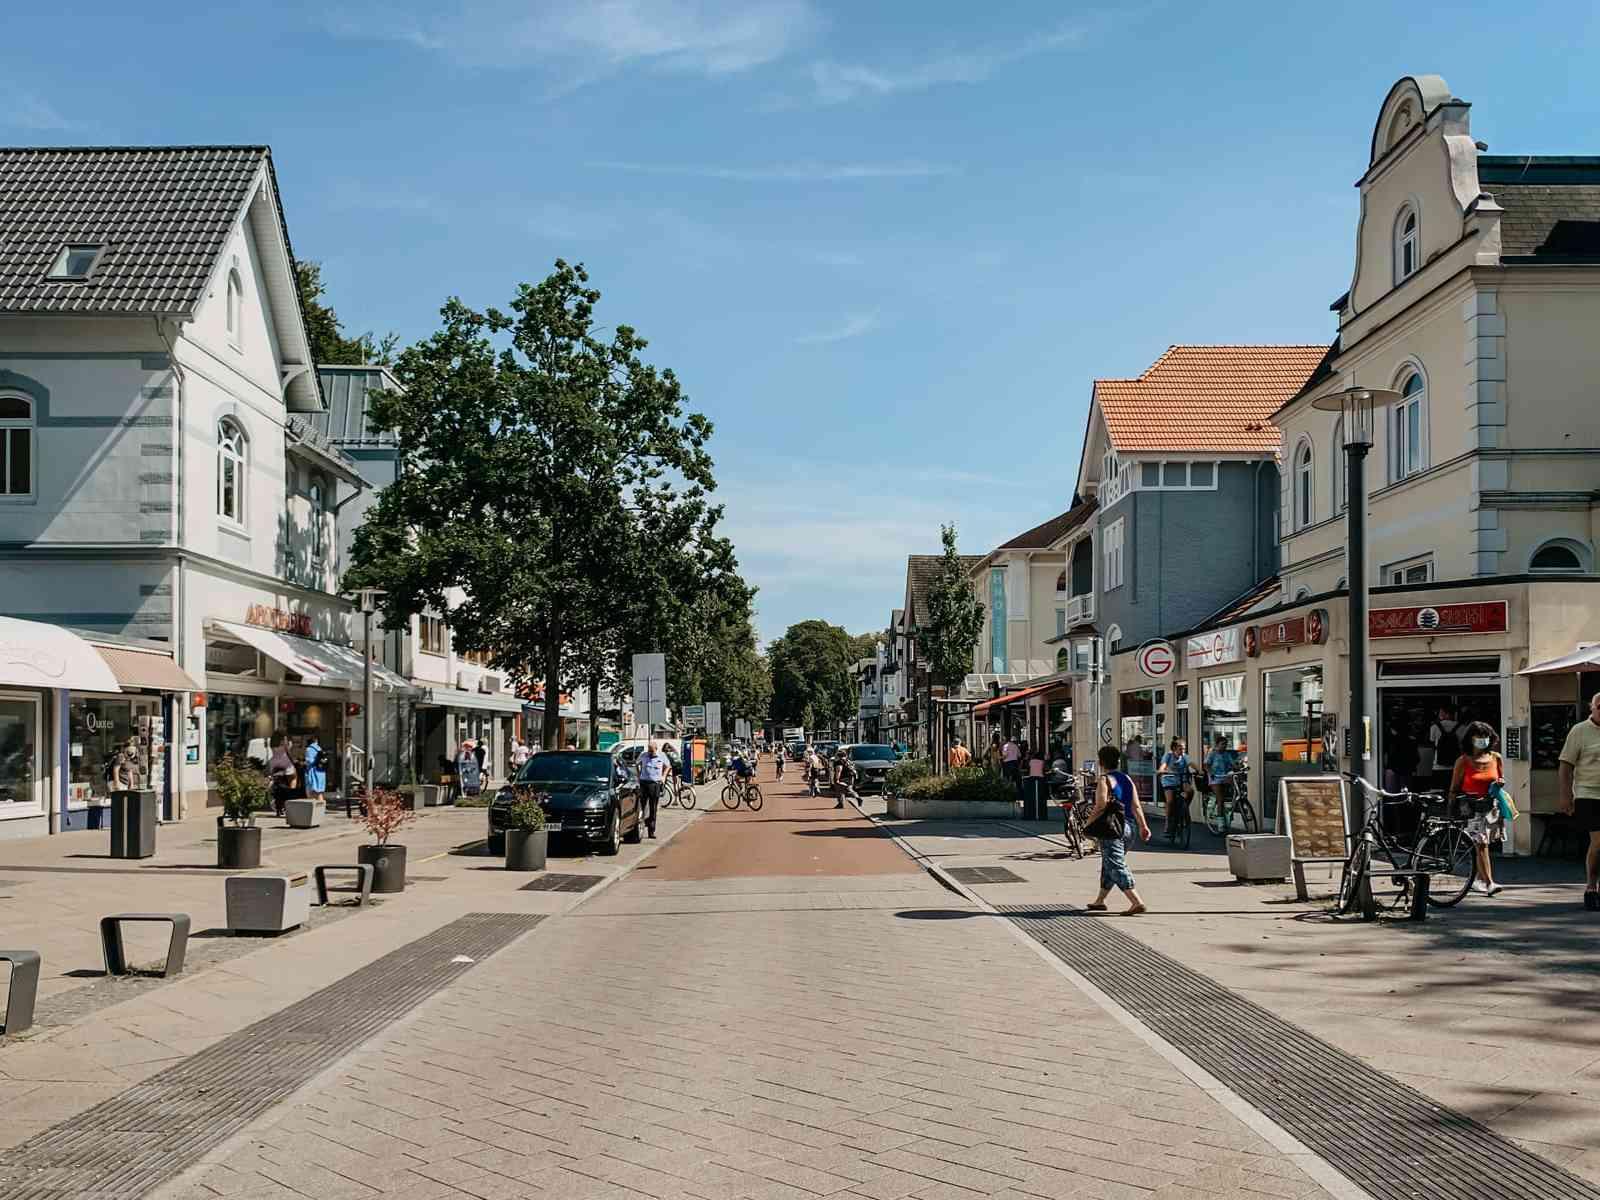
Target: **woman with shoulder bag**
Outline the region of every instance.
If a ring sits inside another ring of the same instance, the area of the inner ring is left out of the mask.
[[[285,737],[274,748],[266,764],[271,787],[271,796],[275,813],[279,818],[285,815],[287,800],[293,797],[297,774],[295,766],[289,752],[291,744]]]
[[[1149,841],[1150,831],[1134,783],[1122,769],[1121,753],[1115,746],[1101,746],[1097,756],[1101,769],[1096,784],[1095,803],[1085,822],[1085,833],[1099,840],[1101,856],[1100,890],[1094,901],[1086,907],[1091,912],[1107,911],[1106,899],[1113,886],[1122,891],[1131,903],[1124,915],[1136,916],[1147,912],[1146,905],[1135,889],[1135,881],[1127,866],[1126,856],[1135,825],[1143,841]]]
[[[1504,839],[1505,825],[1500,808],[1500,795],[1503,791],[1503,761],[1494,748],[1496,737],[1492,728],[1486,722],[1474,721],[1465,730],[1461,739],[1462,751],[1455,762],[1448,794],[1453,801],[1464,801],[1471,815],[1465,831],[1474,845],[1478,882],[1473,886],[1491,897],[1504,889],[1492,879],[1490,845]]]

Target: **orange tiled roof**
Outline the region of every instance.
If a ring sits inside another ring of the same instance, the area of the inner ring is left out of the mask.
[[[1094,395],[1100,406],[1112,445],[1123,454],[1160,451],[1238,453],[1270,453],[1278,448],[1281,436],[1270,419],[1274,412],[1298,392],[1322,360],[1328,347],[1320,345],[1173,345],[1137,379],[1095,380]]]

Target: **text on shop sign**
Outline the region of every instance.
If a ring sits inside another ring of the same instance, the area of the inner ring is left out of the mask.
[[[276,631],[306,636],[310,636],[312,630],[310,614],[292,612],[259,604],[254,604],[248,607],[245,620],[247,624]]]
[[[1369,637],[1429,636],[1449,634],[1456,635],[1506,632],[1508,628],[1508,606],[1506,601],[1492,601],[1429,606],[1373,609],[1369,615]]]

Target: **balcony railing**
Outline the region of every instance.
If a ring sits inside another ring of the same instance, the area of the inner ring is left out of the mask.
[[[1069,629],[1080,624],[1091,623],[1095,620],[1095,597],[1093,593],[1068,597],[1066,609],[1066,622]]]

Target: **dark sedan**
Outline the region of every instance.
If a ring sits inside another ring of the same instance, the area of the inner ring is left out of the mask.
[[[887,775],[899,759],[891,745],[862,743],[849,745],[846,749],[849,758],[857,773],[856,791],[864,794],[870,791],[879,792],[884,791]]]
[[[542,806],[552,839],[569,838],[597,847],[602,854],[616,855],[622,842],[639,843],[642,829],[636,774],[607,751],[548,751],[533,755],[518,773],[511,786],[501,789],[488,809],[488,842],[491,853],[503,853],[509,810],[515,798],[532,793],[543,794]]]

